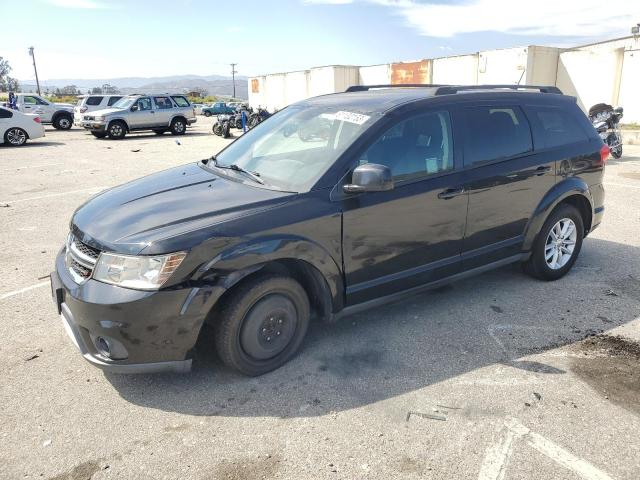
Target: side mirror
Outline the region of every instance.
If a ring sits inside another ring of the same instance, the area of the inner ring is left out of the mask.
[[[394,183],[390,169],[386,166],[378,164],[364,164],[359,166],[353,171],[351,184],[347,184],[343,186],[343,192],[348,193],[376,192],[392,190],[394,187]]]
[[[136,111],[138,111],[138,105],[133,105],[130,110],[133,112]]]

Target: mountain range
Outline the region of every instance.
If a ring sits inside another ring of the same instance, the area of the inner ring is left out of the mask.
[[[117,87],[122,93],[150,93],[179,92],[191,90],[197,88],[205,90],[208,95],[229,96],[233,95],[233,80],[230,76],[212,75],[205,76],[193,75],[179,75],[177,76],[151,77],[128,77],[93,79],[82,79],[74,78],[42,80],[40,84],[42,90],[48,89],[50,91],[70,85],[74,85],[84,93],[88,90],[107,84]],[[235,79],[236,97],[246,99],[248,95],[247,77],[237,75]],[[35,83],[32,78],[28,80],[20,80],[20,86],[23,91],[35,90]]]

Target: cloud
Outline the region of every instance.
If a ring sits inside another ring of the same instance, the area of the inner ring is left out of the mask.
[[[516,35],[541,35],[579,37],[602,36],[613,34],[629,33],[631,26],[636,24],[640,18],[640,2],[636,0],[568,0],[539,0],[535,2],[520,0],[514,0],[508,3],[501,0],[471,0],[464,3],[451,4],[420,2],[413,0],[358,0],[362,2],[385,6],[424,36],[445,38],[465,33],[488,32],[498,32]],[[322,4],[350,3],[350,0],[306,0],[306,3]]]
[[[103,4],[90,0],[47,0],[49,4],[59,7],[63,8],[82,9],[95,9],[106,8]]]

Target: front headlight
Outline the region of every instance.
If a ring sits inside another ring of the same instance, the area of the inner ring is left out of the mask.
[[[181,252],[162,256],[127,256],[108,253],[101,253],[94,269],[93,276],[95,280],[128,288],[144,290],[154,290],[161,287],[178,267],[185,257],[186,253]]]
[[[100,122],[101,122],[105,120],[105,117],[103,116],[98,116],[94,117],[94,120]]]

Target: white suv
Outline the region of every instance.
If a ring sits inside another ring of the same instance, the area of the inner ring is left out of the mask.
[[[81,95],[74,109],[74,125],[81,126],[83,115],[88,112],[109,108],[125,95]]]

